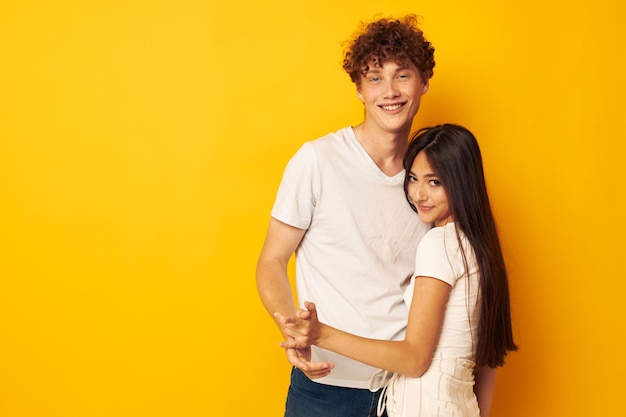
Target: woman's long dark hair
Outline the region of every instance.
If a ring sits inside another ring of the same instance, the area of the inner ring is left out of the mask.
[[[481,155],[477,141],[471,132],[464,127],[452,124],[446,124],[419,130],[414,134],[404,159],[404,166],[407,174],[405,178],[404,189],[406,197],[413,210],[417,211],[408,194],[409,175],[415,158],[419,152],[423,151],[433,169],[443,183],[451,210],[460,244],[459,229],[465,235],[474,251],[479,270],[480,282],[480,316],[476,354],[476,362],[478,366],[487,365],[494,368],[503,365],[507,352],[517,350],[512,333],[508,279],[499,239],[486,188]],[[467,273],[467,256],[463,253]]]

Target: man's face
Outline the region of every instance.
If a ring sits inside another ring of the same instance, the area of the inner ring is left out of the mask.
[[[361,76],[361,85],[357,90],[359,98],[365,104],[365,122],[372,124],[387,132],[399,133],[411,128],[412,122],[420,106],[421,97],[428,89],[428,82],[424,82],[419,72],[413,63],[409,60],[401,66],[392,61],[385,62],[382,67],[370,64],[370,69],[366,74]]]

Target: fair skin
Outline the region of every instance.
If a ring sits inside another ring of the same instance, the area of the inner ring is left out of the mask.
[[[287,272],[288,262],[304,235],[305,230],[293,227],[272,218],[267,232],[265,242],[260,255],[257,266],[257,287],[262,301],[267,309],[273,308],[283,314],[294,315],[295,311],[293,296]],[[299,349],[286,349],[287,358],[290,364],[300,369],[311,379],[320,378],[329,374],[334,365],[324,362],[311,362],[311,355],[310,346]],[[289,336],[283,331],[284,339],[288,340]],[[277,325],[282,329],[279,321],[275,318]]]
[[[409,174],[408,193],[411,198],[421,220],[427,223],[432,223],[438,227],[442,227],[447,223],[453,220],[444,186],[439,177],[432,168],[426,154],[422,151],[415,157]]]
[[[389,176],[394,176],[403,170],[402,159],[407,147],[407,141],[413,120],[419,108],[421,97],[428,89],[428,82],[423,80],[415,66],[411,63],[401,66],[390,60],[381,67],[374,67],[366,74],[361,77],[360,85],[357,89],[358,96],[365,106],[365,114],[364,121],[353,128],[356,138],[379,168]],[[281,316],[292,316],[296,314],[292,292],[287,273],[287,264],[301,241],[306,231],[288,225],[271,218],[265,241],[257,265],[256,276],[259,295],[265,307],[270,314],[276,312]],[[327,376],[334,365],[324,362],[310,362],[310,347],[286,349],[288,362],[303,371],[310,379]],[[290,340],[279,320],[275,315],[275,320],[286,340]]]
[[[398,174],[402,169],[402,159],[407,147],[407,142],[413,120],[419,109],[421,98],[428,90],[429,84],[423,80],[415,65],[409,62],[401,66],[390,60],[381,67],[377,67],[371,64],[368,72],[361,77],[360,85],[357,89],[358,98],[364,103],[365,115],[364,122],[354,128],[355,134],[360,143],[384,173],[390,176]]]

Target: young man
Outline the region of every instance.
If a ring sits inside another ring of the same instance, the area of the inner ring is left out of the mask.
[[[295,315],[295,306],[287,274],[287,263],[296,251],[296,285],[299,302],[315,301],[322,316],[320,320],[332,326],[358,335],[380,339],[400,339],[404,333],[408,312],[403,299],[403,292],[413,271],[417,242],[430,227],[419,220],[406,201],[403,190],[404,172],[402,162],[414,118],[418,111],[422,95],[427,92],[434,65],[434,49],[417,26],[415,16],[407,16],[402,19],[383,19],[370,23],[362,33],[356,35],[345,55],[343,66],[355,84],[359,99],[364,103],[365,113],[363,122],[304,144],[287,165],[278,192],[266,238],[257,266],[257,285],[261,299],[270,314]],[[368,381],[376,369],[314,346],[305,350],[287,350],[288,361],[294,366],[287,399],[285,417],[364,417],[375,413],[378,393],[369,392]]]

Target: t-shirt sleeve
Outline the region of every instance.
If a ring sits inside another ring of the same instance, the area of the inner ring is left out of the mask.
[[[416,263],[414,276],[424,276],[438,279],[454,286],[458,277],[458,273],[455,273],[454,262],[455,256],[458,252],[458,243],[456,237],[451,237],[450,234],[446,235],[444,228],[433,228],[423,237],[418,246],[416,254]]]
[[[284,223],[302,229],[306,229],[310,226],[317,199],[319,194],[319,172],[316,155],[313,146],[309,143],[305,143],[296,153],[287,164],[279,187],[274,205],[271,212],[271,216]]]

